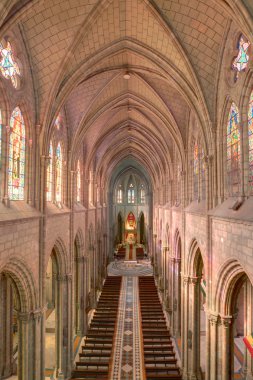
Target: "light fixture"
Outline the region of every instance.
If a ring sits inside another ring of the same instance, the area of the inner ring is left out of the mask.
[[[123,76],[123,77],[125,80],[129,80],[130,79],[130,75],[129,72],[126,72]]]

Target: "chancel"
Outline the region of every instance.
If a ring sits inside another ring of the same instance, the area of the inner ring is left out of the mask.
[[[21,380],[147,380],[169,379],[194,380],[253,380],[253,0],[0,0],[0,356],[0,379]]]

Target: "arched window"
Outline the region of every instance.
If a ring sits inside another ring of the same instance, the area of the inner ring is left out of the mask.
[[[61,145],[59,142],[58,145],[56,149],[56,174],[55,178],[56,178],[55,184],[56,194],[56,200],[57,202],[61,202],[62,200],[62,150]]]
[[[12,84],[16,89],[18,86],[18,81],[20,74],[20,70],[18,65],[13,56],[12,48],[10,42],[8,41],[5,48],[1,43],[0,46],[0,70],[5,79],[11,79]]]
[[[0,169],[2,165],[2,113],[0,108]]]
[[[240,140],[239,121],[240,123],[239,116],[239,112],[237,106],[233,103],[232,103],[229,114],[227,128],[227,185],[228,191],[230,195],[236,194],[239,192],[240,180]]]
[[[133,186],[133,185],[131,182],[128,189],[128,203],[134,203],[135,201],[135,192]]]
[[[52,194],[53,176],[53,149],[52,142],[50,142],[49,153],[49,159],[47,169],[47,175],[46,192],[46,197],[47,201],[52,201]]]
[[[235,81],[238,79],[239,73],[240,72],[246,69],[249,60],[249,56],[247,53],[250,43],[243,35],[241,35],[238,41],[238,54],[234,59],[232,63],[232,67],[236,72],[235,77]]]
[[[117,191],[117,203],[120,204],[123,202],[123,192],[120,184],[119,187]]]
[[[249,183],[252,191],[253,187],[253,92],[252,90],[250,97],[249,107],[248,114],[248,130],[249,148]]]
[[[201,154],[201,191],[202,197],[201,195],[202,200],[205,200],[206,198],[206,175],[205,171],[206,167],[205,160],[205,156],[203,148],[202,147]]]
[[[140,194],[140,203],[143,204],[145,203],[145,190],[143,185],[141,185]]]
[[[11,131],[9,145],[8,186],[8,195],[11,200],[23,200],[24,198],[25,169],[25,127],[23,118],[20,110],[17,106],[13,112],[10,121],[10,125]]]
[[[81,173],[80,166],[80,162],[78,159],[77,166],[77,202],[81,202]]]
[[[193,194],[194,200],[198,199],[198,185],[199,167],[199,149],[197,141],[196,140],[194,145],[193,160]]]

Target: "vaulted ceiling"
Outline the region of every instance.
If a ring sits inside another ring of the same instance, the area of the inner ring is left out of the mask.
[[[87,167],[95,166],[102,176],[108,176],[121,161],[135,159],[145,168],[154,182],[172,170],[173,150],[177,151],[183,165],[189,126],[189,120],[192,114],[201,130],[207,147],[212,148],[212,127],[216,119],[217,84],[219,80],[221,60],[229,29],[232,23],[236,23],[241,31],[249,36],[252,29],[252,18],[250,14],[250,5],[247,1],[225,0],[29,0],[14,1],[2,0],[0,5],[1,35],[7,36],[9,31],[18,27],[26,46],[36,101],[36,123],[43,125],[44,141],[44,150],[48,149],[50,130],[58,113],[64,109],[69,130],[70,150],[74,153],[85,143]],[[129,73],[129,80],[123,77]]]

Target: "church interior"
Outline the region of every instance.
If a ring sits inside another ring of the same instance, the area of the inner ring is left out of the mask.
[[[252,0],[0,0],[0,360],[0,379],[21,380],[69,379],[130,380],[218,380],[253,379],[253,4]]]

